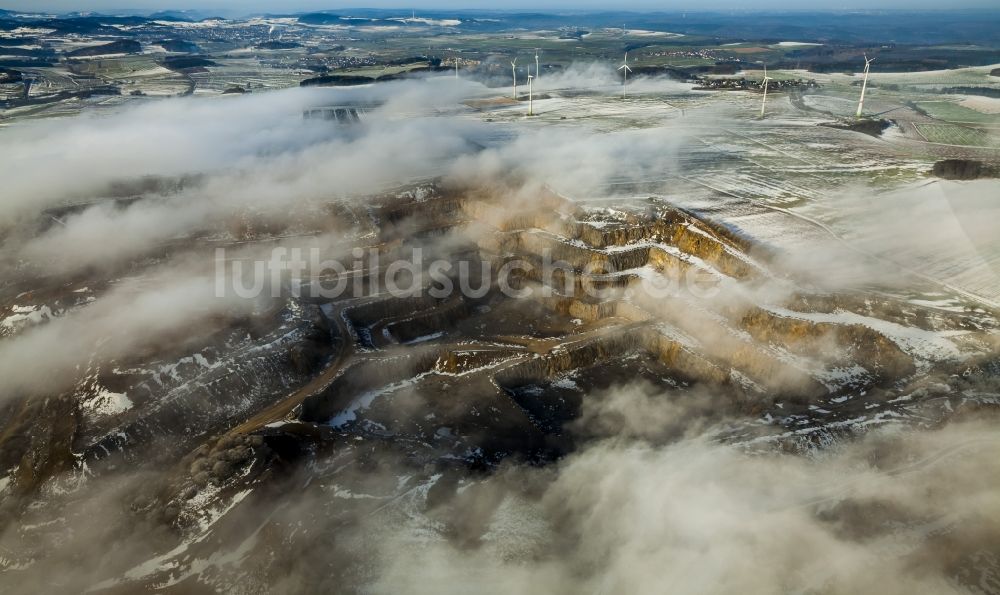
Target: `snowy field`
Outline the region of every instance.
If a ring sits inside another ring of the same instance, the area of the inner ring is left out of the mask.
[[[978,129],[932,120],[909,110],[918,123],[903,122],[881,138],[823,126],[833,119],[822,111],[852,113],[857,104],[844,89],[806,97],[807,104],[837,109],[801,110],[784,94],[770,96],[765,120],[759,119],[760,94],[692,91],[682,86],[655,88],[638,81],[624,100],[611,85],[582,96],[559,96],[534,102],[535,117],[527,118],[525,105],[488,113],[488,118],[520,128],[586,126],[596,134],[625,134],[630,131],[660,129],[679,143],[661,174],[640,178],[625,173],[619,181],[577,199],[608,206],[659,197],[715,218],[778,249],[796,252],[822,247],[846,261],[868,256],[892,263],[968,300],[1000,304],[1000,243],[973,224],[978,220],[995,220],[996,210],[981,199],[1000,194],[1000,182],[957,183],[936,181],[928,175],[935,158],[925,150],[934,143],[972,148],[995,146],[996,137]],[[901,99],[883,94],[865,105],[899,105]],[[936,136],[926,143],[911,130],[932,131]],[[939,80],[940,73],[920,73],[919,80]],[[925,229],[919,242],[908,229]],[[944,134],[967,135],[952,140]]]

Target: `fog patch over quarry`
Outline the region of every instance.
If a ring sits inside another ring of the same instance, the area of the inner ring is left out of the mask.
[[[16,593],[53,589],[286,592],[462,593],[693,592],[963,593],[995,591],[1000,558],[997,491],[998,322],[988,289],[996,288],[995,181],[921,183],[888,190],[859,183],[835,183],[759,139],[812,133],[815,123],[749,121],[738,102],[719,107],[667,77],[636,77],[627,103],[609,67],[582,65],[542,78],[534,118],[497,89],[440,75],[346,89],[305,88],[232,97],[173,99],[68,119],[16,123],[0,133],[0,176],[11,199],[0,203],[4,279],[0,342],[0,453],[0,583]],[[418,247],[429,259],[491,266],[529,263],[511,282],[533,295],[513,298],[490,276],[481,295],[393,296],[384,291],[324,299],[288,290],[248,297],[218,292],[219,266],[267,261],[279,249],[314,250],[347,263],[347,274],[303,273],[303,287],[344,276],[371,288],[390,263],[411,258]],[[801,174],[802,206],[756,177],[736,188],[729,163]],[[348,126],[304,113],[347,106],[361,110],[360,122]],[[553,292],[540,272],[547,258],[564,265]]]
[[[268,305],[264,298],[258,301],[227,299],[214,295],[214,280],[204,273],[196,275],[179,267],[147,279],[138,287],[126,281],[97,300],[73,313],[26,331],[12,340],[5,341],[0,349],[0,372],[6,380],[7,397],[42,394],[63,389],[77,381],[76,377],[90,365],[120,358],[136,352],[154,351],[164,342],[184,342],[195,329],[248,315]],[[86,360],[79,356],[87,353]]]
[[[462,592],[477,577],[484,592],[656,591],[660,590],[764,593],[815,588],[834,593],[884,591],[892,593],[960,593],[953,580],[970,572],[954,549],[959,543],[980,553],[995,533],[996,498],[985,472],[994,470],[998,443],[992,433],[978,425],[961,425],[925,433],[874,432],[861,441],[816,460],[772,454],[749,455],[698,437],[663,446],[612,438],[561,461],[556,470],[511,469],[431,509],[430,518],[455,530],[447,539],[429,540],[423,525],[391,518],[364,531],[375,534],[380,563],[375,591]],[[963,453],[945,462],[937,458],[948,449]],[[472,539],[462,533],[467,526],[483,531]],[[960,529],[942,533],[940,526],[955,523]],[[929,492],[924,487],[930,481],[941,487]]]
[[[670,154],[683,143],[683,133],[664,130],[636,131],[589,143],[587,132],[573,129],[519,134],[514,141],[468,156],[477,146],[490,145],[492,132],[473,122],[435,117],[435,109],[484,94],[482,86],[445,80],[392,83],[365,89],[339,91],[300,89],[207,102],[185,99],[145,105],[111,115],[75,118],[71,124],[46,122],[12,128],[3,139],[15,157],[0,164],[0,175],[9,180],[12,200],[0,205],[0,215],[8,227],[7,254],[22,254],[34,263],[59,269],[112,266],[172,239],[211,229],[237,209],[251,209],[266,217],[281,217],[296,207],[330,192],[347,197],[380,191],[413,179],[448,174],[464,177],[511,175],[523,177],[526,184],[552,183],[571,191],[599,186],[622,174],[638,179],[671,162]],[[312,107],[345,102],[373,106],[360,129],[342,129],[302,118],[302,112]],[[40,211],[83,202],[38,236],[24,239],[13,224]],[[607,85],[611,73],[591,67],[570,70],[550,85]],[[57,159],[78,169],[54,178],[45,164]],[[139,200],[88,205],[92,197],[118,194]],[[128,171],[143,171],[143,177],[129,176]]]

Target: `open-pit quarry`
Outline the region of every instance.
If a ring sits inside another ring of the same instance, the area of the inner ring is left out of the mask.
[[[115,562],[89,577],[101,592],[128,592],[140,586],[188,593],[193,585],[280,585],[292,569],[322,583],[358,588],[373,579],[360,558],[381,547],[366,518],[383,530],[404,518],[447,540],[504,543],[502,531],[465,509],[514,463],[544,468],[576,452],[590,441],[628,430],[627,414],[603,406],[624,385],[677,409],[651,436],[660,441],[712,426],[713,440],[750,452],[785,451],[802,456],[884,425],[933,427],[995,407],[998,364],[995,311],[974,302],[919,302],[907,297],[917,290],[942,296],[946,289],[914,276],[903,295],[888,285],[831,290],[782,267],[772,248],[744,231],[658,198],[598,208],[543,187],[527,189],[501,180],[475,186],[441,180],[385,192],[360,201],[318,203],[278,227],[262,227],[248,214],[233,224],[230,239],[166,247],[171,252],[227,247],[238,261],[258,249],[323,247],[324,254],[338,258],[365,253],[347,272],[311,271],[292,280],[297,288],[240,318],[191,339],[179,337],[170,350],[139,350],[93,366],[71,391],[44,400],[28,398],[5,403],[0,449],[7,469],[3,522],[21,529],[5,533],[1,561],[6,571],[37,581],[37,568],[68,563],[45,553],[51,548],[86,548],[96,533]],[[401,296],[384,291],[386,263],[412,259],[419,248],[425,260],[450,263],[451,294],[432,296],[429,283]],[[32,321],[102,290],[73,284],[21,295],[3,325],[14,336]],[[349,280],[363,295],[318,296],[311,286]],[[124,551],[113,540],[136,525],[148,528],[148,538]],[[93,505],[124,512],[114,522],[95,525]],[[334,229],[336,244],[317,240]],[[291,505],[278,495],[294,492]]]

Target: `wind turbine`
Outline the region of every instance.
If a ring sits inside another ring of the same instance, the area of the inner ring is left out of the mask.
[[[516,62],[517,58],[513,58],[515,60],[511,61],[513,80],[513,99],[516,100],[517,98],[517,89],[516,66]]]
[[[627,98],[626,97],[627,85],[627,75],[632,69],[628,66],[627,61],[627,51],[625,54],[625,59],[623,65],[618,68],[619,72],[620,71],[624,70],[623,89],[623,99]]]
[[[764,68],[764,76],[762,81],[763,85],[763,94],[761,110],[760,114],[760,118],[763,119],[765,114],[766,101],[768,86],[769,81],[774,79],[767,76],[767,69],[765,63]]]
[[[536,65],[535,76],[536,78],[540,75],[539,58],[538,49],[536,47],[535,52],[535,59]]]
[[[529,73],[528,77],[529,95],[529,105],[528,116],[533,116],[533,101],[532,86],[532,82],[535,77]]]
[[[455,66],[455,79],[459,79],[459,60],[457,56],[454,58]]]
[[[876,58],[868,59],[866,53],[865,55],[864,78],[860,98],[856,115],[857,118],[861,118],[864,102],[865,95],[870,68],[870,65]]]

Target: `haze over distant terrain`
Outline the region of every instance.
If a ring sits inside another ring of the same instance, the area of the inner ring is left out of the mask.
[[[884,9],[901,10],[949,10],[973,8],[997,8],[996,2],[988,0],[960,0],[944,4],[931,0],[875,0],[854,5],[830,0],[799,2],[788,0],[772,0],[754,3],[751,8],[747,3],[733,0],[707,0],[700,2],[689,0],[668,3],[652,0],[627,0],[610,4],[604,0],[543,0],[539,2],[529,2],[524,0],[471,2],[467,0],[438,0],[421,3],[417,6],[406,6],[397,0],[367,0],[355,3],[341,3],[324,0],[294,0],[289,2],[228,0],[216,0],[179,2],[172,0],[150,0],[131,6],[125,6],[121,0],[42,0],[38,1],[8,0],[1,8],[30,11],[84,11],[97,10],[112,11],[125,8],[132,10],[223,10],[236,14],[246,14],[254,11],[276,13],[312,10],[341,10],[353,8],[398,8],[403,12],[413,9],[436,9],[539,10],[552,9],[677,11],[682,10],[789,10],[794,11],[817,10],[850,10],[867,11]]]

